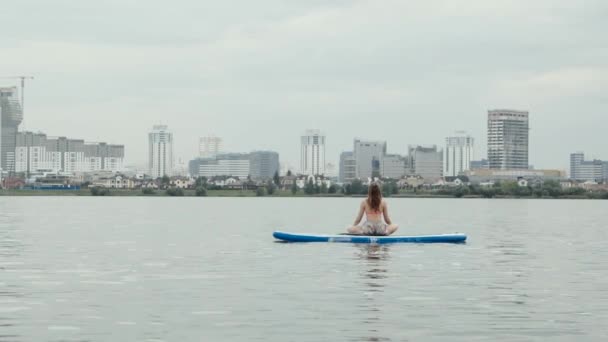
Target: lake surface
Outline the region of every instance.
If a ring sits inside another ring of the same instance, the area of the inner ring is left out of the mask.
[[[389,209],[402,234],[468,233],[468,244],[363,246],[347,244],[275,244],[270,233],[276,229],[301,232],[336,233],[353,221],[360,198],[152,198],[4,197],[0,199],[0,341],[449,341],[605,341],[608,336],[608,201],[564,200],[389,199]]]

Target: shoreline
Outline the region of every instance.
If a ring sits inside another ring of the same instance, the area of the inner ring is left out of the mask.
[[[206,196],[196,196],[195,189],[190,189],[184,190],[183,196],[172,196],[166,193],[165,190],[158,190],[153,194],[144,194],[141,190],[109,189],[110,193],[103,196],[94,196],[89,189],[73,190],[10,190],[2,189],[0,192],[0,197],[109,197],[216,197],[256,197],[263,198],[267,197],[272,198],[363,198],[367,196],[363,195],[347,195],[340,193],[328,194],[307,194],[300,191],[294,195],[289,191],[278,191],[272,195],[256,196],[255,191],[249,190],[208,190]],[[386,197],[389,198],[433,198],[466,199],[474,199],[485,198],[480,195],[465,195],[461,197],[456,197],[452,195],[443,194],[421,193],[399,193]],[[489,199],[576,199],[585,200],[602,199],[600,198],[595,198],[584,195],[567,195],[555,197],[547,196],[540,197],[532,196],[519,196],[497,195]]]

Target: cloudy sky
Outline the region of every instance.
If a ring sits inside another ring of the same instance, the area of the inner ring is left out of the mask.
[[[457,130],[466,130],[477,139],[477,157],[486,157],[486,110],[496,108],[530,110],[530,162],[538,168],[567,168],[569,152],[583,150],[591,157],[608,158],[608,3],[604,0],[407,1],[375,0],[260,0],[256,1],[136,0],[21,0],[4,2],[0,14],[0,76],[31,75],[36,77],[26,85],[25,129],[89,140],[125,144],[128,164],[145,164],[147,156],[147,133],[154,124],[167,124],[175,135],[177,157],[187,161],[196,155],[198,136],[214,134],[223,138],[228,151],[278,150],[283,163],[299,166],[299,135],[307,128],[319,128],[327,134],[327,159],[336,162],[341,151],[351,149],[353,137],[387,140],[389,152],[405,153],[408,144],[443,144],[444,138]],[[0,85],[11,85],[12,79],[1,79]]]

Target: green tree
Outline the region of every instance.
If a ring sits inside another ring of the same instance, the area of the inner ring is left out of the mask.
[[[203,186],[197,186],[195,190],[195,195],[199,197],[202,197],[207,196],[207,189]]]
[[[92,196],[109,196],[110,194],[110,190],[106,188],[98,187],[94,187],[90,189],[90,191]]]
[[[391,194],[395,195],[399,193],[399,187],[397,183],[393,181],[394,182],[391,182],[392,185]]]
[[[292,171],[290,170],[288,170],[286,175],[290,177],[291,175],[292,177]]]
[[[328,193],[333,194],[337,193],[338,188],[335,184],[331,184],[329,188],[328,189]]]
[[[479,189],[479,193],[482,197],[487,198],[491,198],[495,197],[496,193],[497,190],[495,188],[491,187],[486,187],[488,188],[481,188]]]
[[[536,198],[541,198],[549,195],[548,191],[545,190],[540,187],[536,187],[532,192],[533,196],[538,197]]]
[[[267,184],[266,190],[269,195],[273,195],[275,191],[276,187],[275,183],[274,182],[269,180]]]
[[[169,188],[164,192],[169,196],[184,196],[184,192],[183,189],[179,188]]]
[[[564,192],[566,195],[575,196],[581,196],[586,194],[586,190],[582,188],[578,187],[572,187],[574,188],[569,188],[564,191]]]
[[[544,181],[541,188],[547,192],[549,196],[554,197],[558,197],[562,195],[562,191],[561,186],[559,182],[554,180],[546,180],[548,181]]]
[[[294,178],[294,180],[291,186],[291,191],[294,196],[298,191],[300,189],[298,188],[296,180]]]
[[[343,185],[343,189],[342,192],[346,195],[352,195],[352,188],[351,184],[347,184],[349,183]]]
[[[472,184],[468,186],[469,192],[470,194],[475,195],[481,195],[481,186]]]
[[[517,196],[522,197],[526,197],[530,196],[533,192],[531,187],[525,186],[520,186],[516,189],[515,194]]]
[[[314,194],[315,190],[315,186],[312,180],[313,179],[309,179],[305,186],[304,191],[305,193],[309,195]]]
[[[354,194],[361,194],[365,192],[366,190],[361,181],[362,180],[356,179],[351,182],[351,193]]]
[[[456,188],[453,193],[453,196],[457,198],[461,198],[468,194],[469,194],[469,188],[465,186],[460,186]]]
[[[385,197],[390,197],[392,193],[392,184],[388,182],[384,182],[382,185],[382,195]]]
[[[276,186],[280,186],[280,179],[278,170],[276,171],[275,172],[275,173],[273,177],[274,183]]]
[[[203,176],[200,176],[196,179],[195,184],[195,188],[202,187],[207,187],[207,178]]]
[[[329,190],[325,182],[322,182],[321,186],[320,187],[320,193],[324,194],[328,193],[328,189]]]
[[[161,179],[161,187],[165,189],[170,185],[170,178],[166,175],[164,175]]]
[[[518,183],[514,181],[505,181],[500,184],[501,193],[505,195],[510,196],[516,195],[519,187]]]
[[[155,190],[152,188],[143,188],[142,191],[143,194],[146,195],[153,195],[155,194]]]
[[[265,196],[266,193],[265,188],[260,186],[256,190],[256,196],[260,197]]]

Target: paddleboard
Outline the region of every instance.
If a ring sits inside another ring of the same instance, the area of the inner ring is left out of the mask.
[[[459,233],[451,234],[430,235],[408,236],[375,236],[353,235],[331,235],[309,234],[292,233],[279,231],[275,231],[272,236],[279,240],[289,242],[331,242],[354,243],[379,244],[396,243],[464,243],[468,237],[464,234]]]

